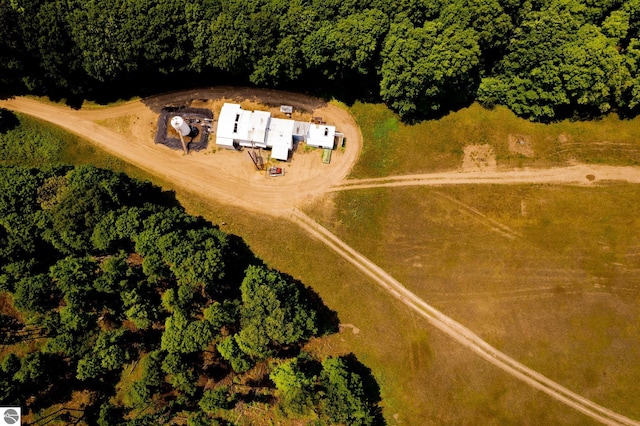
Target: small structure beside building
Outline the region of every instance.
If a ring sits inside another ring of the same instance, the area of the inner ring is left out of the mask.
[[[335,141],[335,135],[336,131],[335,126],[332,126],[324,124],[311,124],[309,128],[308,135],[306,141],[307,145],[319,148],[333,149]]]
[[[287,117],[291,118],[293,111],[293,106],[283,105],[281,105],[280,108],[280,112],[285,114]]]
[[[243,110],[239,104],[225,103],[222,108],[219,116],[216,137],[216,146],[231,149],[240,149],[240,147],[263,148],[271,149],[271,157],[278,160],[287,161],[293,149],[294,142],[304,141],[310,146],[333,149],[336,132],[334,126],[312,124],[289,119],[284,119],[271,117],[271,113],[264,111],[251,111]],[[283,105],[280,111],[286,112]]]

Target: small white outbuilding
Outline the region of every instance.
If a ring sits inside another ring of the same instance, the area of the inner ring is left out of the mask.
[[[311,124],[309,128],[307,137],[306,141],[307,145],[315,147],[322,148],[333,149],[336,130],[335,126],[332,126],[324,124]]]

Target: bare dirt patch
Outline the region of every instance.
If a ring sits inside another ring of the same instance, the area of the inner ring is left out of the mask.
[[[514,134],[508,134],[508,144],[510,152],[522,155],[526,157],[534,157],[534,151],[532,145],[532,137],[528,135]]]
[[[342,333],[345,329],[349,328],[351,329],[353,334],[355,335],[359,334],[361,330],[353,325],[354,324],[339,324],[340,333],[341,331]]]
[[[209,100],[199,99],[192,102],[190,106],[196,108],[205,108],[214,112],[214,120],[216,120],[224,103],[239,103],[244,110],[254,110],[269,111],[274,118],[290,118],[299,121],[310,121],[312,116],[311,111],[302,110],[294,108],[292,115],[289,117],[280,111],[280,106],[272,105],[258,102],[255,100],[241,100],[229,98],[220,98],[222,99]]]
[[[462,171],[466,172],[477,171],[495,171],[497,166],[495,152],[492,146],[487,144],[482,145],[469,145],[464,148],[464,155],[462,167]]]

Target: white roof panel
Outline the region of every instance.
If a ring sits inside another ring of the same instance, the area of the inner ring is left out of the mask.
[[[326,125],[318,124],[310,124],[308,135],[306,143],[311,146],[333,149],[334,148],[335,126]]]
[[[286,146],[274,146],[272,149],[271,156],[272,158],[283,161],[287,161],[288,160],[289,150]]]
[[[292,120],[272,118],[267,133],[267,138],[266,142],[268,147],[285,146],[289,151],[293,146],[293,130],[295,122]]]
[[[270,119],[271,113],[264,111],[246,112],[250,114],[249,119],[247,133],[247,139],[256,143],[265,143],[266,138],[266,134]]]
[[[219,115],[216,133],[217,137],[224,138],[229,138],[233,139],[237,133],[234,133],[234,127],[236,123],[236,118],[240,111],[240,105],[237,104],[225,103],[222,108]]]

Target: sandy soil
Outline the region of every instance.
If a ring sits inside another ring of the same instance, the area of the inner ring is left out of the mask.
[[[526,135],[508,134],[508,144],[510,152],[520,154],[526,157],[533,157],[534,153],[532,146],[532,140],[531,136]]]
[[[307,202],[343,180],[357,159],[361,148],[362,136],[351,114],[335,105],[311,97],[279,91],[236,88],[215,88],[158,96],[107,108],[73,110],[63,106],[44,104],[28,98],[16,98],[0,102],[0,106],[34,116],[50,122],[88,139],[109,152],[143,169],[207,198],[247,209],[276,215]],[[283,164],[286,173],[284,177],[271,178],[256,170],[247,153],[224,150],[208,150],[187,155],[160,145],[154,145],[153,138],[160,109],[168,105],[183,107],[216,99],[250,102],[271,106],[284,104],[293,105],[298,111],[319,116],[345,134],[348,142],[344,150],[335,149],[330,165],[321,162],[321,150],[295,151],[292,162]],[[124,117],[134,125],[115,131],[98,124]]]

